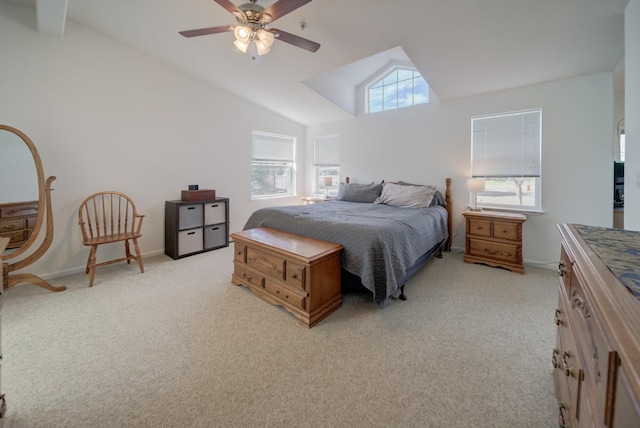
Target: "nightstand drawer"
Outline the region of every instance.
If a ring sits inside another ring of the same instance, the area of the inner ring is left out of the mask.
[[[469,254],[473,256],[484,257],[489,257],[493,259],[514,263],[520,263],[519,256],[518,246],[514,244],[509,244],[470,238],[469,241]]]
[[[468,224],[468,231],[467,233],[479,236],[487,236],[487,237],[491,236],[491,220],[473,219],[469,219]]]
[[[520,241],[519,230],[519,224],[515,223],[509,222],[494,221],[493,226],[493,236],[497,238],[515,241]]]

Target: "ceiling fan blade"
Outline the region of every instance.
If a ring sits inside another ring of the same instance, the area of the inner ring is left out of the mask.
[[[312,41],[290,33],[277,29],[272,29],[268,31],[271,31],[276,38],[282,41],[312,52],[316,52],[319,48],[320,44]]]
[[[280,0],[263,10],[261,16],[266,14],[271,16],[271,21],[274,21],[279,18],[289,13],[310,2],[312,0]]]
[[[235,11],[239,10],[237,6],[230,1],[228,0],[214,0],[214,1],[227,10],[232,13]]]
[[[178,33],[185,37],[193,37],[212,34],[221,33],[231,31],[233,31],[233,26],[226,25],[224,26],[220,26],[204,28],[191,30],[181,31]]]

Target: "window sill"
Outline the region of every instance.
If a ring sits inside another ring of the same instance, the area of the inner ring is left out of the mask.
[[[509,208],[489,207],[483,206],[479,206],[477,207],[487,211],[506,212],[519,214],[536,215],[542,215],[546,214],[546,211],[542,210],[538,211],[534,210],[521,210]]]

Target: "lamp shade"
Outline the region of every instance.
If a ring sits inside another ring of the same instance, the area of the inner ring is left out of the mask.
[[[471,178],[467,180],[467,188],[469,192],[476,193],[480,193],[485,191],[485,179],[483,178]]]
[[[256,35],[257,39],[263,43],[269,49],[274,42],[274,37],[273,33],[270,32],[262,29],[259,29],[256,33]]]
[[[249,40],[251,35],[251,31],[247,27],[241,26],[236,26],[234,30],[234,35],[236,39],[237,40],[244,43],[248,43]]]

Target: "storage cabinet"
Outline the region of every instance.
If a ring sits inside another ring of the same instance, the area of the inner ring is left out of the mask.
[[[267,228],[260,227],[232,234],[234,242],[234,272],[232,278],[232,283],[250,288],[255,294],[270,303],[282,306],[297,318],[299,322],[308,327],[312,327],[342,305],[340,282],[340,255],[343,249],[342,245],[319,240]]]
[[[556,396],[558,403],[560,426],[593,427],[640,427],[640,299],[633,295],[610,269],[573,225],[559,225],[562,237],[561,254],[558,271],[560,277],[558,306],[555,312],[554,322],[557,326],[556,346],[552,352],[552,361]],[[619,248],[619,255],[626,252],[617,237],[608,241],[608,229],[601,228],[598,239],[610,248]]]
[[[491,266],[504,268],[519,273],[524,273],[522,250],[522,226],[527,217],[523,214],[486,211],[467,211],[463,213],[466,225],[466,237],[464,261],[468,263],[483,263]]]
[[[217,198],[212,200],[200,201],[165,201],[165,254],[175,259],[223,247],[227,247],[229,243],[228,233],[229,203],[228,198]]]

